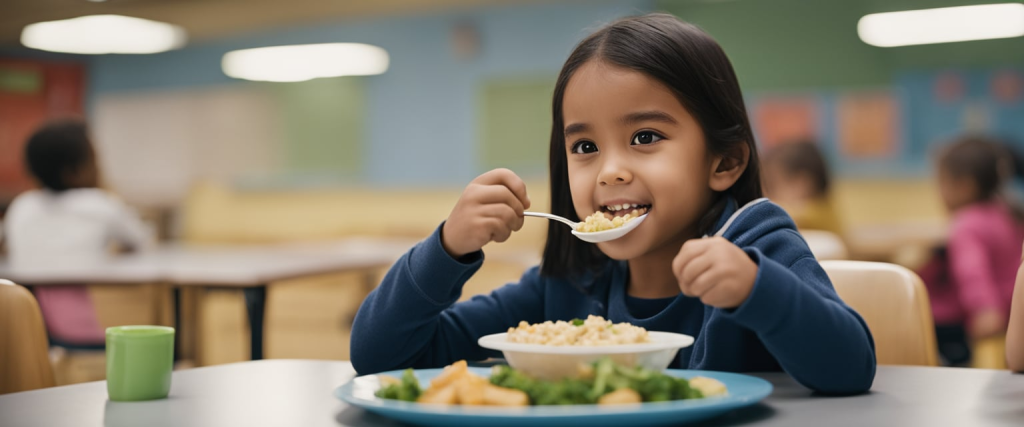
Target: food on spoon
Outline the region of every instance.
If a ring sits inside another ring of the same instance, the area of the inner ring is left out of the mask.
[[[581,232],[596,232],[610,230],[619,227],[641,215],[638,210],[634,210],[622,216],[613,216],[609,219],[610,214],[600,211],[595,212],[578,224],[576,231]]]

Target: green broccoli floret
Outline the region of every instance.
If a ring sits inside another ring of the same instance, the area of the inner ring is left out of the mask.
[[[498,386],[520,390],[526,393],[533,405],[559,405],[589,403],[595,403],[597,399],[590,396],[591,383],[584,379],[565,379],[558,381],[549,381],[537,380],[507,366],[500,365],[492,368],[491,383]]]
[[[600,397],[607,393],[615,390],[611,383],[614,379],[612,378],[615,372],[615,365],[610,358],[602,358],[594,363],[594,381],[589,396],[596,401]]]
[[[636,389],[641,396],[643,401],[648,402],[666,401],[673,400],[673,389],[676,383],[671,376],[663,375],[657,375],[640,382]]]
[[[414,372],[411,368],[405,370],[402,375],[400,384],[391,384],[380,389],[374,394],[378,397],[388,399],[408,401],[416,401],[422,393],[418,380],[415,376]]]
[[[531,400],[535,405],[563,405],[593,403],[597,401],[590,396],[590,384],[584,380],[576,379],[564,379],[556,382],[541,381],[537,383],[530,394]]]
[[[490,382],[498,386],[520,390],[526,393],[532,405],[594,404],[605,394],[627,387],[638,392],[644,402],[652,402],[699,398],[703,397],[702,393],[690,385],[687,379],[670,376],[660,372],[639,367],[630,367],[618,366],[608,357],[593,362],[593,376],[588,378],[568,378],[557,381],[538,380],[508,366],[501,365],[493,367]]]
[[[672,394],[674,399],[691,399],[702,398],[703,394],[698,390],[690,386],[688,380],[684,378],[674,378],[675,383]]]
[[[535,385],[536,381],[531,377],[519,371],[517,371],[508,366],[502,365],[497,365],[492,368],[492,374],[490,378],[490,382],[495,385],[502,387],[515,389],[523,391],[530,395]]]

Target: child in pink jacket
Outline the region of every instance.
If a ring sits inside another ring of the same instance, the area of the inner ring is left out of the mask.
[[[964,137],[948,147],[939,158],[938,167],[939,189],[952,218],[948,243],[919,273],[927,285],[941,354],[949,364],[964,364],[970,359],[968,342],[1003,334],[1006,330],[1017,268],[1021,259],[1024,234],[1020,211],[1002,196],[1003,185],[1014,173],[1008,153],[1001,144],[983,137]]]

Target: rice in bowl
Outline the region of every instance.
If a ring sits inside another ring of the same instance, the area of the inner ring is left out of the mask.
[[[517,327],[509,328],[507,336],[509,342],[558,346],[597,346],[635,344],[650,342],[647,329],[626,323],[614,323],[599,316],[590,315],[586,320],[562,321],[548,321],[537,324],[529,324],[522,320]]]

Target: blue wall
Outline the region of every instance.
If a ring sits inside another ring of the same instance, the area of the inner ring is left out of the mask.
[[[356,21],[267,32],[203,43],[194,43],[179,51],[144,56],[108,55],[90,59],[90,100],[106,94],[144,90],[190,88],[206,85],[245,84],[223,75],[220,66],[221,55],[234,49],[275,45],[332,42],[361,42],[381,46],[390,53],[391,67],[384,75],[365,78],[367,98],[363,182],[378,185],[463,185],[482,171],[477,160],[477,90],[485,79],[510,75],[556,74],[576,42],[600,25],[621,16],[644,13],[653,9],[652,0],[618,1],[591,0],[542,5],[491,7],[468,11]],[[479,55],[466,61],[455,58],[450,46],[451,25],[464,21],[475,24],[481,40]]]

